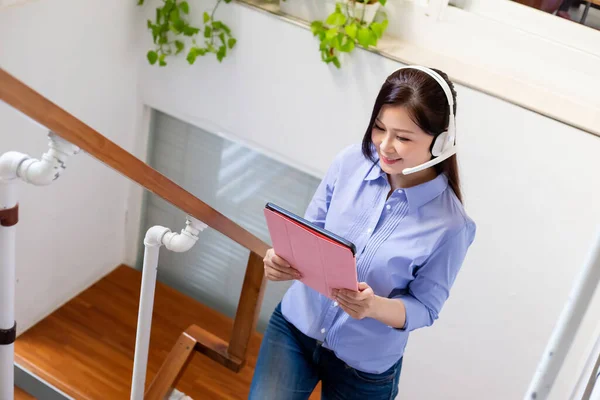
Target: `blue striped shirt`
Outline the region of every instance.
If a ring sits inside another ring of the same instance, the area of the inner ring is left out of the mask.
[[[431,181],[409,188],[397,189],[386,199],[391,189],[386,175],[379,166],[362,156],[360,145],[352,145],[338,154],[316,191],[305,213],[306,219],[355,243],[358,279],[367,283],[378,296],[402,299],[406,309],[406,324],[403,329],[397,329],[371,318],[353,319],[331,300],[298,281],[289,288],[282,301],[282,312],[285,318],[307,336],[323,342],[323,346],[331,350],[349,366],[369,373],[382,373],[394,365],[403,355],[410,331],[433,324],[441,310],[475,235],[476,225],[466,214],[462,205],[448,184],[447,176],[441,174]]]

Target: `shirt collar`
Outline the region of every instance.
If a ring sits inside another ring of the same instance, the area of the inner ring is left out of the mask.
[[[378,162],[375,162],[371,163],[370,168],[364,180],[367,181],[371,181],[383,176],[385,178],[386,174],[381,168],[379,164],[379,160],[376,161]]]
[[[432,180],[410,188],[403,189],[406,195],[411,211],[415,210],[426,204],[440,195],[445,191],[448,186],[448,180],[445,174],[442,173]]]
[[[432,180],[413,187],[402,189],[406,196],[411,211],[414,211],[437,197],[446,190],[448,184],[448,180],[445,174],[440,174]],[[383,177],[387,180],[386,173],[381,168],[378,161],[372,164],[364,179],[366,181],[371,181]]]

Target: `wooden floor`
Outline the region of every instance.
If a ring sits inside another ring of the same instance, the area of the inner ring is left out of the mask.
[[[16,361],[24,367],[75,399],[128,399],[130,395],[141,273],[127,266],[121,266],[19,337],[15,343]],[[196,324],[228,341],[232,326],[231,320],[194,300],[160,283],[156,287],[155,303],[146,386],[151,381],[179,335],[191,324]],[[176,388],[195,399],[246,399],[261,339],[257,332],[251,339],[248,365],[237,374],[200,354],[196,354]]]
[[[21,389],[15,386],[14,391],[14,399],[17,400],[35,400],[35,398],[27,393]]]

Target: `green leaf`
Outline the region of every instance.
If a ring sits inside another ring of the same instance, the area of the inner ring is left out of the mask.
[[[229,49],[233,49],[237,41],[235,38],[229,38],[228,41],[228,45]]]
[[[347,19],[345,15],[341,13],[337,12],[333,13],[327,18],[326,23],[331,26],[342,26],[346,23]]]
[[[159,58],[159,66],[163,67],[167,65],[167,62],[166,64],[165,59],[166,55],[165,54],[161,54]]]
[[[221,46],[218,51],[217,54],[217,58],[220,63],[224,58],[226,55],[226,46]]]
[[[195,61],[197,57],[197,48],[193,47],[194,48],[191,48],[186,58],[189,64],[193,64]]]
[[[222,44],[225,45],[226,45],[225,35],[223,32],[219,34],[219,38],[220,38]]]
[[[358,36],[358,40],[361,45],[366,48],[367,47],[373,43],[376,43],[376,38],[374,34],[369,28],[363,27],[359,29]]]
[[[180,20],[180,14],[178,9],[176,8],[170,12],[169,19],[171,22],[175,22]]]
[[[180,19],[181,20],[178,20],[173,23],[173,27],[175,28],[177,34],[183,32],[186,26],[185,22],[184,21]]]
[[[210,19],[210,15],[206,12],[205,11],[203,17],[204,23],[207,23]]]
[[[326,32],[326,36],[327,40],[331,40],[335,37],[337,36],[338,32],[336,28],[331,28]]]
[[[206,55],[207,51],[207,50],[203,48],[199,48],[198,47],[197,52],[200,56],[202,56]]]
[[[338,58],[337,57],[333,57],[332,61],[333,63],[338,69],[341,68],[341,64]]]
[[[348,52],[346,53],[352,52],[355,48],[355,41],[351,39],[348,39],[348,36],[344,36],[344,38],[342,41],[340,50],[343,52]]]
[[[181,11],[185,14],[189,14],[189,3],[188,5],[187,1],[183,1],[183,2],[179,4],[179,7]]]
[[[230,36],[231,34],[231,30],[226,24],[222,23],[221,24],[221,29],[226,32],[226,34]]]
[[[198,28],[194,28],[189,26],[185,26],[182,30],[185,36],[192,36],[198,33],[199,31],[199,29]]]
[[[320,32],[323,30],[323,25],[322,21],[313,21],[311,24],[311,30],[315,36]]]
[[[345,27],[345,31],[352,39],[356,39],[358,30],[358,27],[356,23],[352,23],[354,24],[348,25]]]
[[[383,36],[384,30],[384,26],[382,23],[378,22],[373,22],[370,26],[371,30],[373,31],[377,38],[381,38]]]
[[[184,43],[178,40],[176,40],[175,43],[177,49],[176,54],[178,54],[184,50]]]
[[[212,35],[212,28],[210,26],[206,26],[204,33],[204,37],[206,38],[210,38]]]
[[[155,64],[158,58],[157,52],[152,50],[147,52],[147,58],[150,64],[153,65]]]
[[[144,4],[144,0],[138,0],[138,1],[137,5],[140,6]]]
[[[383,7],[384,5],[385,7],[387,0],[379,0],[379,2]]]
[[[331,41],[331,43],[332,47],[339,51],[340,49],[341,51],[341,45],[340,36],[335,36]]]

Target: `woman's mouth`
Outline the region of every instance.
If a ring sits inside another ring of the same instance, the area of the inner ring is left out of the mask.
[[[380,155],[381,160],[386,164],[390,165],[394,164],[400,160],[401,159],[391,159],[386,157],[382,155]]]

